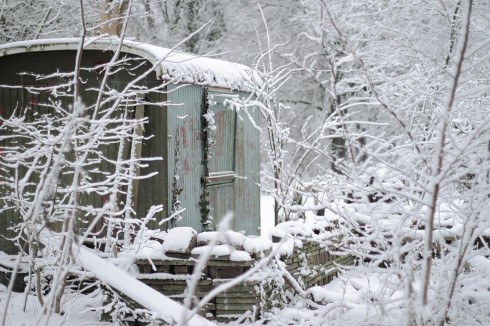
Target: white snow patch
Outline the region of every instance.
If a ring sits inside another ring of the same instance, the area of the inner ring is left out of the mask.
[[[274,197],[266,195],[262,195],[260,205],[260,222],[261,224],[260,229],[260,233],[262,237],[271,238],[271,233],[273,228],[275,224],[274,219]]]
[[[230,261],[251,261],[252,259],[249,253],[244,251],[238,250],[234,250],[230,255]]]
[[[203,116],[205,118],[206,122],[206,127],[208,131],[215,131],[216,129],[216,123],[214,118],[215,114],[213,111],[208,110]]]
[[[199,233],[197,236],[197,240],[198,244],[206,244],[210,243],[213,239],[217,238],[217,244],[228,244],[234,247],[241,247],[247,238],[247,237],[241,233],[228,230],[220,233],[216,231],[206,232]]]
[[[203,246],[194,248],[191,252],[192,255],[202,255],[208,252],[212,256],[217,257],[230,256],[230,261],[248,261],[252,260],[250,254],[244,251],[236,249],[229,245],[225,244],[219,244],[221,245],[209,246]]]
[[[324,304],[329,303],[338,302],[342,302],[342,301],[344,297],[344,293],[330,290],[326,288],[318,286],[314,286],[306,291],[309,296],[310,294],[312,298],[315,302]]]
[[[279,256],[288,256],[292,255],[295,247],[296,240],[292,239],[286,239],[286,240],[280,243],[273,243],[274,251],[278,250],[277,251]],[[275,249],[279,246],[281,246],[277,249]]]
[[[4,271],[9,272],[12,270],[16,267],[17,255],[9,255],[1,251],[0,252],[0,271],[2,271],[5,269],[1,267],[6,267],[10,269]],[[24,259],[20,261],[19,271],[23,272],[29,270],[29,267],[28,262]]]
[[[191,254],[194,255],[202,255],[208,252],[211,256],[217,257],[230,255],[234,249],[234,248],[230,246],[225,244],[220,244],[222,245],[208,246],[203,246],[192,249]]]
[[[75,293],[68,292],[64,296],[62,306],[63,314],[49,314],[49,316],[42,313],[43,310],[39,303],[38,298],[34,295],[30,295],[26,297],[26,293],[16,293],[12,293],[6,315],[6,325],[24,325],[28,326],[33,325],[105,325],[113,325],[113,323],[106,323],[99,320],[99,313],[95,310],[99,308],[102,301],[103,294],[94,292],[88,295],[79,292]],[[6,302],[7,289],[4,285],[0,284],[0,311],[4,311],[4,306]],[[23,309],[25,302],[25,312]]]
[[[169,231],[162,246],[163,252],[170,252],[183,253],[187,252],[193,240],[196,236],[197,232],[193,228],[187,227],[175,227]]]
[[[472,267],[476,268],[477,270],[484,271],[490,271],[490,259],[480,255],[473,257],[468,260]]]
[[[312,233],[311,226],[304,223],[304,220],[301,219],[297,221],[291,221],[279,223],[275,228],[272,233],[273,236],[278,236],[278,234],[287,234],[294,236],[309,237],[313,234]],[[277,234],[275,230],[280,230]]]
[[[271,240],[261,237],[257,237],[248,236],[243,244],[243,247],[246,252],[254,254],[261,253],[272,249],[272,244]]]

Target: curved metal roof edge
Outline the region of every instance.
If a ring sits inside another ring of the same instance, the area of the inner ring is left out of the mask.
[[[135,55],[145,59],[153,64],[157,75],[157,79],[168,79],[180,82],[250,91],[253,81],[256,77],[252,77],[252,69],[243,65],[222,60],[190,54],[170,49],[125,39],[121,48],[121,52]],[[56,38],[54,39],[42,39],[9,43],[0,45],[0,57],[22,53],[46,51],[71,50],[78,50],[80,38]],[[85,38],[84,50],[116,51],[120,41],[120,38]],[[188,70],[182,69],[183,65],[187,66]]]

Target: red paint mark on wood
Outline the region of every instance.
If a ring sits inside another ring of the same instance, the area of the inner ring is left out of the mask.
[[[188,174],[188,173],[190,170],[189,166],[188,159],[184,159],[184,173],[187,174]]]

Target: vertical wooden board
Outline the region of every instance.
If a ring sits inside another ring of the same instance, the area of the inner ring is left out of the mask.
[[[202,189],[201,185],[202,177],[202,137],[201,108],[203,96],[203,87],[195,85],[169,84],[167,88],[167,98],[169,102],[167,114],[168,170],[168,210],[170,215],[173,209],[172,198],[180,200],[180,206],[186,210],[180,214],[182,220],[173,222],[170,226],[189,226],[200,232],[203,229],[199,204]]]
[[[260,192],[258,184],[260,183],[259,171],[260,167],[260,147],[259,132],[246,114],[242,112],[237,120],[236,147],[235,169],[238,176],[235,181],[235,200],[236,204],[235,231],[242,231],[248,234],[256,235],[260,234]],[[249,112],[256,125],[258,125],[259,112],[258,108],[248,108]],[[245,98],[250,94],[243,92],[239,92],[239,96]]]

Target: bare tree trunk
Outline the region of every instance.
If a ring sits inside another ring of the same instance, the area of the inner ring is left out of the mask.
[[[125,15],[128,7],[128,0],[106,0],[101,2],[100,7],[99,20],[100,18],[100,24],[97,30],[97,34],[107,34],[113,36],[121,36],[122,29],[123,25],[123,15]]]

